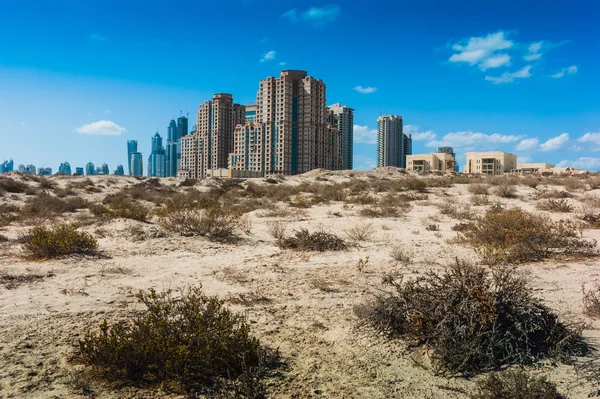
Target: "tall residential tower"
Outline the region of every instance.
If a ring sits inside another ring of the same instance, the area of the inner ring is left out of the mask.
[[[391,115],[383,115],[378,118],[378,167],[392,166],[402,168],[406,168],[406,155],[412,154],[412,138],[410,134],[408,135],[403,134],[403,122],[401,116]]]
[[[335,128],[341,133],[342,168],[346,170],[353,170],[353,125],[354,110],[347,106],[343,106],[339,103],[337,103],[328,107],[329,115],[328,123]]]
[[[132,154],[138,151],[138,145],[137,140],[128,140],[127,143],[128,158],[129,175],[131,176],[133,171],[131,167],[132,163],[131,164],[132,158]]]

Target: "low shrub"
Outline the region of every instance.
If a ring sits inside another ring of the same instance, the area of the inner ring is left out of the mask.
[[[0,191],[5,191],[11,193],[23,193],[28,186],[24,183],[14,179],[7,177],[0,177]]]
[[[311,233],[306,229],[300,229],[291,237],[284,237],[278,241],[278,246],[282,249],[292,249],[300,251],[315,251],[319,252],[332,251],[338,251],[346,249],[347,245],[345,241],[336,235],[322,231],[318,231]]]
[[[413,263],[413,259],[411,255],[400,247],[393,247],[390,253],[390,257],[398,264],[402,265],[406,267]]]
[[[538,193],[537,194],[537,198],[542,199],[557,199],[572,198],[575,196],[567,191],[563,191],[551,189],[549,190],[545,190]]]
[[[470,200],[471,204],[475,206],[486,206],[490,204],[489,196],[485,195],[471,195]]]
[[[114,197],[107,201],[107,197],[103,202],[106,200],[107,206],[100,204],[95,204],[89,207],[90,211],[96,216],[102,217],[102,216],[114,218],[123,218],[135,220],[143,222],[147,222],[151,214],[149,208],[135,201],[133,201],[126,197]]]
[[[585,191],[586,187],[584,183],[581,181],[577,179],[573,178],[569,178],[566,182],[564,189],[569,192],[584,191]]]
[[[596,318],[600,316],[600,283],[596,281],[593,287],[587,290],[583,287],[582,289],[583,293],[583,313],[588,316]]]
[[[199,394],[225,394],[233,385],[240,397],[257,398],[265,396],[263,378],[270,355],[268,351],[261,346],[259,340],[251,336],[250,326],[243,317],[232,312],[224,306],[224,302],[216,297],[205,295],[200,286],[186,289],[178,299],[170,291],[159,293],[152,289],[147,292],[138,292],[137,300],[145,306],[144,310],[121,322],[109,325],[105,319],[98,331],[88,332],[79,342],[77,358],[85,364],[94,366],[94,371],[102,377],[136,384],[141,383],[158,386],[167,386],[176,393]]]
[[[491,209],[471,223],[467,227],[462,233],[467,242],[471,243],[487,261],[498,260],[511,263],[519,263],[542,260],[556,255],[577,256],[597,256],[596,241],[588,241],[581,238],[579,224],[572,221],[554,221],[544,216],[527,212],[519,208],[505,209]]]
[[[21,285],[28,284],[34,282],[42,281],[44,276],[40,274],[35,273],[19,274],[15,274],[4,272],[0,272],[0,285],[2,285],[7,289],[15,289]]]
[[[366,223],[364,224],[360,224],[353,227],[345,231],[346,234],[350,240],[357,243],[365,241],[369,241],[372,237],[374,233],[373,225],[370,223]]]
[[[477,392],[471,396],[471,399],[564,399],[565,397],[558,392],[555,384],[549,381],[544,377],[539,377],[531,376],[523,370],[509,370],[499,373],[492,373],[479,381],[477,384]]]
[[[454,200],[450,198],[443,202],[437,205],[441,214],[446,215],[459,220],[468,219],[472,219],[472,214],[471,209],[469,205],[465,203],[459,204]]]
[[[470,184],[468,188],[468,192],[472,194],[479,195],[487,195],[489,192],[488,186],[483,184]]]
[[[531,295],[531,290],[522,276],[517,275],[514,269],[509,267],[494,268],[490,271],[458,259],[443,272],[431,271],[413,279],[389,278],[383,281],[392,288],[391,294],[378,296],[370,302],[355,308],[356,314],[377,329],[393,337],[406,339],[411,345],[426,346],[430,351],[432,364],[438,372],[470,374],[495,369],[506,364],[531,364],[543,358],[550,357],[567,362],[574,356],[585,354],[588,350],[581,338],[581,329],[564,324],[553,311]]]
[[[170,212],[159,218],[159,223],[165,230],[177,233],[183,236],[205,236],[210,239],[218,241],[235,239],[236,231],[240,225],[240,214],[231,210],[223,206],[216,206],[205,209],[193,209],[185,208]]]
[[[513,185],[505,183],[499,185],[497,185],[494,190],[494,194],[500,197],[505,198],[516,198],[516,187]]]
[[[84,199],[80,197],[72,197],[63,199],[45,193],[41,193],[27,200],[21,211],[21,217],[49,217],[68,212],[73,213],[80,209],[88,208],[88,202]]]
[[[566,199],[547,199],[536,204],[536,208],[540,210],[554,212],[558,212],[569,213],[573,211],[574,209],[573,205],[569,204]]]
[[[77,226],[72,224],[59,223],[50,227],[44,225],[33,227],[26,235],[26,239],[23,247],[26,253],[35,258],[51,258],[74,254],[95,254],[98,248],[98,244],[96,239],[93,235],[83,232],[77,230]]]

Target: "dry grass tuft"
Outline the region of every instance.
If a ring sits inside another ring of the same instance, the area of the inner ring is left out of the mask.
[[[541,201],[536,204],[537,209],[545,211],[553,212],[557,212],[568,213],[573,212],[574,208],[573,205],[569,204],[566,199],[546,199],[548,200]]]
[[[40,274],[32,273],[14,274],[10,273],[2,272],[0,274],[0,285],[3,285],[7,289],[14,289],[21,285],[27,284],[43,280],[44,275]]]
[[[315,251],[320,252],[345,250],[348,246],[345,241],[336,235],[322,231],[318,231],[311,233],[306,229],[300,229],[291,237],[284,237],[278,241],[278,246],[282,249],[292,249],[300,251]]]
[[[372,223],[363,223],[365,224],[360,224],[353,227],[345,231],[346,234],[351,241],[358,243],[365,241],[369,241],[373,238],[374,230]]]
[[[555,384],[549,381],[544,377],[539,377],[531,376],[523,370],[510,370],[499,373],[492,373],[479,381],[477,384],[477,392],[471,396],[471,399],[564,399],[565,397],[558,392]]]
[[[583,292],[583,313],[588,316],[596,318],[600,317],[600,282],[594,282],[594,287],[587,290],[583,286],[582,290]]]

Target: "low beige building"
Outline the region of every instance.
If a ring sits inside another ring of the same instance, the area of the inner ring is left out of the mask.
[[[466,155],[465,173],[496,175],[508,173],[517,168],[517,156],[513,154],[497,151],[499,152],[467,152]]]
[[[518,173],[538,173],[551,172],[551,169],[554,168],[554,165],[546,163],[523,163],[521,164],[517,164],[517,168],[514,171]]]
[[[264,177],[264,172],[260,171],[241,170],[237,170],[228,168],[222,168],[220,169],[210,169],[206,171],[206,177],[209,178],[213,177],[214,178],[234,179],[257,178]]]
[[[425,172],[435,171],[444,172],[450,172],[455,170],[456,161],[453,155],[448,153],[431,153],[429,154],[414,154],[406,156],[406,169],[409,170]]]

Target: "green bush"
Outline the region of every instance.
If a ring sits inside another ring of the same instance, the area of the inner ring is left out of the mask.
[[[493,373],[477,382],[477,393],[471,396],[472,399],[564,399],[565,397],[558,392],[554,383],[550,382],[544,377],[536,377],[528,375],[525,371],[520,370],[518,371],[507,371],[500,373]]]
[[[282,249],[293,249],[301,251],[316,251],[320,252],[331,251],[337,251],[346,249],[347,245],[345,241],[336,235],[321,231],[311,233],[306,229],[300,229],[291,237],[283,237],[277,240],[278,246]]]
[[[43,225],[32,228],[24,237],[24,249],[28,255],[37,258],[51,258],[74,254],[96,254],[98,247],[97,239],[92,235],[85,232],[78,231],[76,225],[59,223],[51,227]]]
[[[458,373],[468,374],[495,369],[505,364],[532,364],[544,357],[554,357],[568,362],[573,355],[581,355],[587,351],[580,334],[580,330],[562,323],[554,312],[531,295],[531,291],[523,277],[517,275],[514,269],[507,267],[493,268],[491,272],[463,261],[457,260],[443,272],[429,271],[424,275],[408,280],[392,276],[383,280],[393,289],[389,295],[378,296],[372,301],[355,309],[357,315],[381,331],[393,337],[404,338],[412,345],[425,346],[431,351],[432,362],[437,371],[453,374]]]
[[[77,355],[85,364],[91,365],[105,377],[128,382],[167,386],[176,392],[187,393],[215,393],[230,385],[228,381],[237,381],[236,386],[243,386],[245,397],[263,397],[264,393],[262,379],[267,351],[261,347],[260,342],[250,335],[250,327],[243,318],[224,307],[223,302],[216,297],[205,296],[200,286],[186,289],[179,298],[173,297],[170,291],[159,293],[152,289],[147,292],[138,293],[137,298],[146,308],[128,320],[110,325],[104,320],[98,332],[89,332],[80,340]]]
[[[542,260],[556,255],[573,256],[597,256],[596,242],[582,239],[580,235],[579,225],[571,221],[554,221],[544,216],[527,212],[519,208],[505,209],[494,208],[487,211],[484,215],[477,218],[462,233],[467,242],[471,243],[487,261],[491,262],[495,259],[510,263],[519,263]]]
[[[5,191],[11,193],[23,193],[28,186],[24,183],[13,179],[8,177],[0,177],[0,191]]]

